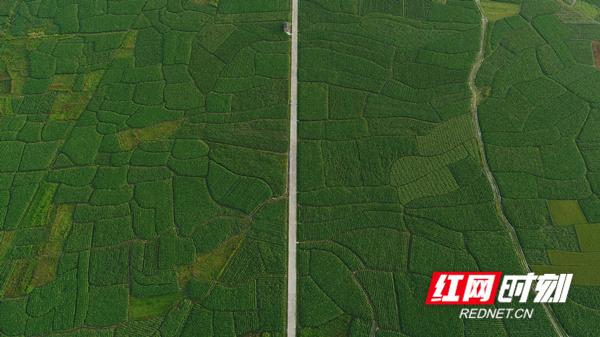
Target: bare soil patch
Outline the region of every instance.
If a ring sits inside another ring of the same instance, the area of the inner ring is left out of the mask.
[[[592,41],[592,48],[594,60],[595,67],[599,70],[600,70],[600,41]]]

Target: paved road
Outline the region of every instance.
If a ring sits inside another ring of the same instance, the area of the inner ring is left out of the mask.
[[[479,50],[469,76],[468,84],[471,92],[471,114],[473,123],[475,127],[477,142],[480,154],[483,171],[489,183],[493,193],[494,201],[496,210],[501,222],[508,231],[510,238],[523,272],[529,273],[531,270],[527,262],[515,230],[513,226],[503,212],[502,199],[497,183],[488,164],[480,126],[478,116],[479,91],[475,83],[477,75],[484,60],[486,43],[486,32],[488,25],[488,20],[481,5],[480,0],[474,0],[481,15],[481,30]],[[543,309],[551,324],[557,336],[563,337],[568,336],[558,321],[551,307],[546,304],[542,304]]]
[[[296,251],[297,245],[297,220],[296,216],[297,206],[297,121],[297,74],[298,52],[298,0],[291,0],[292,6],[292,28],[291,51],[290,86],[290,137],[288,159],[288,193],[289,197],[288,220],[288,268],[287,279],[288,283],[287,302],[287,337],[296,337],[297,281],[297,255]]]

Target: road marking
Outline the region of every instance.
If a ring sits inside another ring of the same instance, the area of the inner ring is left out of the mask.
[[[288,254],[287,291],[287,337],[296,337],[297,301],[297,224],[297,219],[296,215],[297,209],[297,124],[297,74],[298,52],[298,0],[291,0],[292,10],[291,9],[292,21],[291,56],[290,79],[290,137],[288,157]]]

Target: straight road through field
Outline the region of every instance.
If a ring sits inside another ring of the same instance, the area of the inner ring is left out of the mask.
[[[289,199],[288,203],[288,252],[287,293],[287,337],[296,337],[297,281],[297,255],[296,251],[297,245],[297,220],[296,216],[297,204],[297,115],[297,74],[298,52],[298,0],[291,0],[292,6],[291,16],[292,16],[291,56],[290,79],[290,137],[288,159],[288,195]]]

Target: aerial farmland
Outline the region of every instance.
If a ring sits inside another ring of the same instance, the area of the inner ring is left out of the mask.
[[[600,337],[600,0],[4,0],[0,2],[0,337]],[[530,282],[509,288],[510,279]],[[479,283],[468,283],[472,273]]]
[[[0,5],[1,21],[0,73],[2,77],[0,164],[1,268],[0,332],[5,336],[234,336],[263,331],[276,335],[285,331],[285,238],[289,39],[279,29],[290,13],[287,3],[274,3],[269,9],[259,4],[240,6],[234,1],[168,1],[142,1],[5,1]]]

